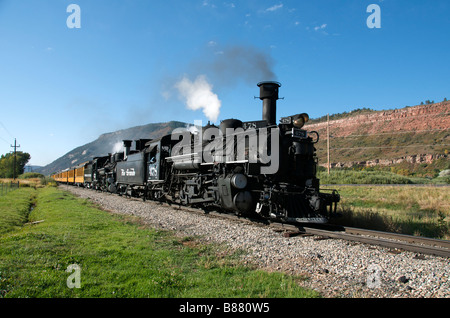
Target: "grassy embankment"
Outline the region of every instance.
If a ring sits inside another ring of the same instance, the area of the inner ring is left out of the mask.
[[[414,173],[403,173],[410,170],[406,169],[390,167],[388,170],[380,168],[365,168],[343,169],[332,169],[329,175],[324,167],[320,167],[317,176],[320,180],[322,184],[426,184],[445,185],[450,184],[450,176],[448,175],[439,177],[439,172],[443,170],[433,169],[433,176],[423,177],[428,173],[426,169],[420,169],[417,167]],[[450,162],[447,166],[449,167],[444,169],[450,169]]]
[[[115,215],[99,209],[87,200],[82,200],[54,187],[36,188],[29,187],[16,190],[0,198],[0,297],[200,297],[317,297],[318,293],[300,288],[298,282],[303,278],[261,271],[241,264],[237,253],[231,253],[222,246],[206,245],[191,237],[181,238],[169,232],[149,228],[136,218]],[[77,281],[77,271],[66,271],[71,264],[80,265],[79,278],[82,288],[68,288]]]
[[[450,239],[450,187],[435,187],[430,185],[448,184],[448,177],[437,177],[432,179],[403,176],[389,171],[361,171],[345,169],[337,170],[332,170],[330,176],[322,168],[318,175],[322,184],[327,185],[323,187],[339,189],[341,201],[338,205],[338,210],[344,217],[332,220],[333,223],[357,227],[444,239]],[[394,184],[409,185],[415,186],[394,186]],[[351,184],[368,185],[366,186],[351,186]]]
[[[338,210],[343,216],[330,221],[334,223],[349,226],[421,236],[450,240],[450,187],[412,186],[391,186],[387,185],[379,186],[350,186],[341,185],[326,187],[337,189],[342,197],[338,205]]]

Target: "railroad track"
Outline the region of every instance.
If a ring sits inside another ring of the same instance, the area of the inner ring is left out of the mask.
[[[319,225],[312,227],[312,225],[305,226],[256,220],[229,214],[212,211],[206,215],[213,217],[225,218],[243,222],[249,222],[253,224],[259,224],[263,226],[269,226],[283,235],[287,237],[301,235],[314,235],[323,238],[341,239],[345,240],[390,248],[394,253],[402,251],[408,251],[420,254],[433,255],[448,258],[450,258],[450,241],[386,232],[334,225],[329,224],[323,225]],[[174,205],[170,206],[193,212],[204,214],[204,210],[189,207]],[[423,256],[416,255],[417,259]]]
[[[302,227],[286,224],[272,224],[275,228],[285,231],[285,236],[304,235],[315,235],[321,237],[339,239],[386,247],[398,251],[403,250],[422,254],[433,255],[443,257],[450,258],[450,241],[394,233],[370,230],[349,227],[329,225],[323,228],[309,227]],[[415,256],[420,258],[420,255]],[[323,229],[328,227],[330,229]]]

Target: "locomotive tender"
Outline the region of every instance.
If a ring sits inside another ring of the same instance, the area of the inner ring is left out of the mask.
[[[262,218],[287,222],[302,223],[326,223],[331,215],[336,212],[336,206],[340,199],[339,194],[334,190],[319,190],[319,179],[316,178],[317,160],[314,144],[318,142],[319,136],[317,132],[308,132],[302,128],[309,118],[305,113],[281,118],[280,123],[276,125],[276,104],[280,83],[271,81],[257,83],[260,89],[260,98],[263,102],[263,115],[260,121],[245,122],[235,119],[229,119],[222,121],[219,127],[209,124],[198,129],[194,133],[185,129],[175,130],[171,134],[155,139],[143,139],[135,140],[136,145],[135,150],[130,150],[132,141],[124,140],[124,152],[96,158],[77,167],[58,173],[53,176],[56,181],[64,183],[76,183],[68,178],[68,172],[74,170],[72,174],[84,176],[84,186],[117,194],[172,202],[204,208],[218,208],[241,215],[258,215]]]

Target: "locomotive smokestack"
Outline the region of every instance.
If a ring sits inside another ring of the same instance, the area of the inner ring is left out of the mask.
[[[273,81],[264,81],[266,82],[261,82],[256,85],[260,88],[260,98],[263,102],[263,112],[262,119],[267,121],[268,125],[276,125],[276,101],[279,99],[278,94],[279,88],[281,85],[280,83]]]
[[[128,154],[129,155],[132,142],[131,140],[123,140],[123,145],[125,150],[124,154],[124,158],[127,158]]]

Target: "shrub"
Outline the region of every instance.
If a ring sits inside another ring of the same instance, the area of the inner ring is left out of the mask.
[[[22,174],[17,178],[22,179],[39,178],[43,178],[44,176],[43,174],[35,172],[28,172],[23,174]]]
[[[391,172],[377,171],[362,171],[340,170],[332,170],[329,176],[326,172],[318,172],[318,177],[321,181],[322,184],[412,184],[413,182],[408,178]]]

